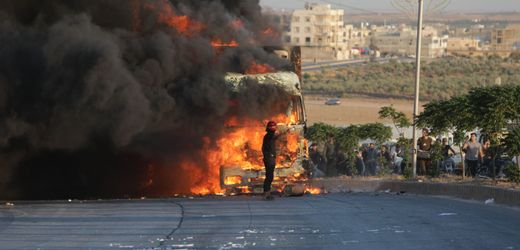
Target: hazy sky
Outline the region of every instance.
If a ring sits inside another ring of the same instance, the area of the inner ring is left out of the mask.
[[[391,0],[260,0],[262,6],[268,6],[277,9],[282,9],[291,10],[297,8],[302,8],[306,2],[325,3],[337,3],[343,5],[341,6],[337,5],[336,8],[342,8],[349,12],[354,12],[359,13],[364,11],[387,12],[396,12],[395,8],[390,4]],[[486,12],[509,11],[520,11],[520,0],[451,0],[450,4],[446,9],[446,11],[453,12]],[[432,0],[425,0],[425,5],[426,5]]]

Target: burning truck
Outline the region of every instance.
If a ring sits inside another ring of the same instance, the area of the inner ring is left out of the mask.
[[[231,92],[239,95],[243,85],[253,82],[262,85],[269,85],[282,89],[288,94],[281,107],[284,112],[270,119],[278,122],[278,130],[286,133],[278,139],[275,175],[273,182],[273,189],[288,194],[302,194],[305,190],[304,186],[308,176],[307,170],[308,160],[307,142],[304,137],[306,126],[306,116],[304,102],[301,90],[299,54],[299,48],[272,49],[272,52],[285,59],[291,60],[290,69],[274,72],[250,72],[245,74],[233,73],[228,73],[225,78],[226,83]],[[265,122],[237,120],[233,117],[226,123],[227,135],[221,141],[221,149],[223,154],[228,153],[233,157],[228,157],[220,167],[220,183],[223,190],[226,194],[241,193],[259,193],[263,192],[262,186],[265,178],[265,171],[262,159],[262,138],[265,133]]]
[[[226,192],[253,192],[264,179],[261,145],[266,121],[273,120],[279,122],[279,130],[290,130],[279,142],[275,186],[282,189],[306,180],[305,112],[301,92],[301,79],[298,48],[263,47],[262,45],[281,46],[281,30],[263,15],[259,0],[129,0],[21,1],[0,1],[0,54],[0,133],[0,197],[7,199],[61,199],[69,197],[147,197],[181,194],[220,194]]]

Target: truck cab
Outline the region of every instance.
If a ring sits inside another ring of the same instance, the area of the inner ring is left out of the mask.
[[[260,74],[250,74],[228,73],[225,78],[228,88],[234,92],[239,92],[244,84],[249,84],[253,82],[260,85],[271,85],[283,90],[286,94],[283,107],[284,111],[272,117],[267,117],[263,122],[235,122],[226,127],[230,133],[236,133],[240,139],[237,139],[235,154],[243,154],[222,164],[220,168],[220,179],[221,187],[227,194],[250,193],[263,193],[263,184],[265,177],[265,171],[262,159],[262,153],[261,149],[262,139],[265,134],[265,124],[267,120],[274,120],[278,126],[278,131],[284,134],[277,139],[277,155],[274,179],[272,184],[273,190],[284,192],[299,183],[307,181],[308,174],[307,170],[308,160],[307,142],[304,137],[306,126],[306,117],[304,101],[301,91],[301,78],[297,69]],[[273,53],[288,60],[296,58],[294,50],[286,49],[274,49]],[[298,65],[297,62],[290,65]]]

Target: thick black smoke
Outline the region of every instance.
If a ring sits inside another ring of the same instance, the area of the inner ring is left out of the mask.
[[[275,68],[282,67],[285,63],[262,49],[259,44],[277,44],[278,37],[264,34],[271,26],[262,18],[258,0],[180,0],[176,1],[156,0],[45,0],[0,0],[0,199],[34,199],[108,197],[147,195],[164,195],[165,190],[183,192],[190,190],[179,179],[190,174],[178,166],[178,162],[187,159],[196,162],[200,157],[197,153],[210,141],[214,141],[222,133],[225,121],[230,115],[230,93],[223,80],[226,71],[244,72],[252,61],[268,64]],[[276,103],[285,93],[279,89],[252,84],[246,98],[241,98],[241,110],[250,110],[254,117],[268,115],[262,107]],[[189,16],[188,31],[168,24],[164,16]],[[241,46],[234,48],[215,48],[210,45],[216,38],[226,42],[235,41]],[[147,182],[151,175],[155,176],[153,185]],[[197,166],[204,169],[204,162]]]

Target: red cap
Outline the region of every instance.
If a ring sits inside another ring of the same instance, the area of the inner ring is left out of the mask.
[[[277,123],[273,121],[269,121],[267,124],[267,127],[276,126],[277,126]]]

